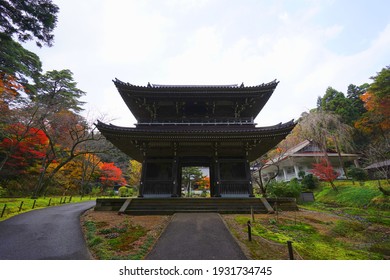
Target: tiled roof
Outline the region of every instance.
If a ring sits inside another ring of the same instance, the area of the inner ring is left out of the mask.
[[[257,127],[253,125],[227,125],[229,124],[222,125],[202,125],[180,124],[174,125],[170,124],[160,125],[139,125],[136,127],[125,127],[117,126],[110,124],[105,124],[99,121],[98,122],[97,126],[100,130],[109,131],[113,133],[149,133],[172,134],[210,133],[212,134],[217,133],[260,133],[258,132],[267,133],[277,133],[283,132],[287,130],[290,131],[295,125],[293,120],[286,123],[281,123],[273,126],[263,127]]]

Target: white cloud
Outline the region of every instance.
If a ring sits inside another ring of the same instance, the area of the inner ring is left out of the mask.
[[[100,56],[109,63],[116,63],[120,64],[133,63],[143,63],[154,60],[159,56],[163,54],[166,46],[167,30],[171,23],[169,19],[163,16],[156,10],[148,10],[149,7],[142,1],[130,1],[123,0],[116,1],[114,6],[112,1],[105,1],[104,6],[104,18],[103,16],[104,26],[101,36]]]
[[[334,25],[325,29],[324,33],[326,37],[331,39],[332,38],[336,37],[343,31],[344,27],[340,25]]]
[[[174,0],[161,2],[145,1],[90,1],[77,7],[81,10],[74,11],[74,2],[62,1],[63,8],[55,45],[52,49],[42,49],[39,54],[50,69],[69,68],[73,71],[81,89],[88,92],[87,100],[92,108],[98,108],[118,119],[112,122],[121,125],[130,125],[135,122],[110,79],[117,77],[127,82],[144,85],[148,82],[172,84],[227,84],[243,82],[249,86],[277,79],[281,82],[258,118],[259,125],[269,125],[299,117],[302,112],[316,106],[317,97],[324,94],[327,87],[331,86],[345,92],[349,83],[361,85],[390,61],[390,23],[365,50],[352,54],[341,54],[327,47],[331,41],[349,35],[344,26],[329,16],[329,20],[318,25],[315,20],[322,10],[319,2],[310,2],[307,7],[299,6],[289,9],[281,4],[262,3],[251,6],[228,2],[222,9],[212,1],[184,1]]]

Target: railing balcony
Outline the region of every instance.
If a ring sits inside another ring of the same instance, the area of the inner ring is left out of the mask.
[[[202,125],[200,126],[207,125],[257,125],[254,122],[253,118],[233,118],[229,119],[198,119],[200,120],[192,119],[190,120],[188,119],[180,121],[174,120],[176,121],[169,121],[161,122],[157,121],[149,122],[141,122],[134,124],[137,126],[161,126],[168,125],[166,126],[177,125],[181,125],[179,126],[188,125],[188,126],[195,125],[197,126]]]

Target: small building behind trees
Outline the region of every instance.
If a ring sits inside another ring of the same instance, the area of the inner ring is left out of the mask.
[[[323,151],[314,143],[308,140],[306,140],[289,149],[277,157],[267,161],[261,172],[262,180],[265,182],[274,177],[276,181],[289,181],[294,178],[300,178],[299,174],[303,171],[306,174],[312,174],[311,169],[313,168],[312,164],[320,161],[325,156]],[[341,153],[340,155],[335,151],[328,149],[327,154],[330,163],[336,172],[340,174],[339,179],[345,179],[346,177],[340,162],[341,159],[345,167],[353,166],[357,166],[358,154],[353,154]],[[276,173],[279,174],[275,178]]]

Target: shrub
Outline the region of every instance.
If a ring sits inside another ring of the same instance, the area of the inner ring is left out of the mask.
[[[366,171],[364,169],[353,166],[349,168],[348,167],[347,174],[349,178],[350,176],[353,181],[360,181],[358,182],[364,181],[368,179],[368,175]]]
[[[118,191],[120,197],[127,197],[128,195],[128,188],[125,186],[123,186],[119,188]]]
[[[269,183],[268,190],[270,196],[273,197],[295,197],[295,198],[299,197],[301,190],[301,186],[296,178],[295,178],[288,182],[281,182],[273,181]]]
[[[305,171],[301,170],[298,172],[298,177],[303,179],[305,177],[306,173]]]
[[[6,189],[4,189],[0,184],[0,198],[3,197],[6,193]]]
[[[114,197],[116,195],[114,190],[109,190],[107,193],[108,196],[110,197]]]
[[[119,188],[118,191],[120,197],[129,197],[133,196],[134,192],[132,188],[129,188],[125,186],[123,186]]]
[[[96,196],[101,193],[101,188],[98,186],[94,187],[92,187],[91,194],[91,195]]]
[[[318,185],[318,179],[312,174],[308,174],[304,176],[301,182],[303,188],[308,189],[315,189]]]

